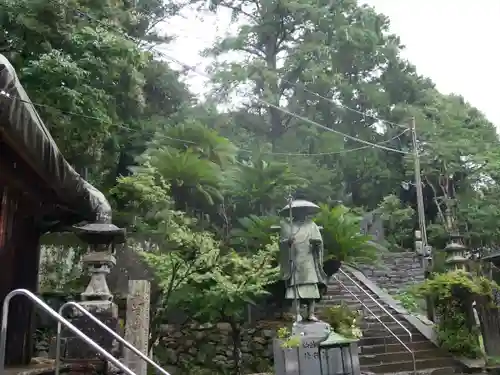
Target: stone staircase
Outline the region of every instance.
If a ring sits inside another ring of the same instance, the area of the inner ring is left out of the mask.
[[[328,288],[328,292],[320,304],[319,310],[344,302],[352,309],[362,311],[363,318],[360,324],[364,336],[360,341],[360,365],[363,373],[387,374],[404,373],[413,374],[413,363],[411,353],[389,332],[388,327],[412,351],[415,357],[417,374],[448,375],[455,374],[456,362],[448,353],[437,347],[405,320],[400,313],[391,308],[347,270],[342,269],[360,285],[367,294],[362,291],[347,277],[338,272],[336,276],[349,290],[363,302],[364,306],[339,283],[333,278]],[[413,335],[411,341],[407,331],[391,318],[389,314],[368,296],[372,296]],[[374,317],[375,314],[379,320]],[[369,308],[373,313],[369,312]],[[385,324],[387,329],[381,322]]]

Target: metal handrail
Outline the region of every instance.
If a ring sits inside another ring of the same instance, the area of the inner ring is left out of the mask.
[[[105,357],[110,362],[128,375],[136,375],[136,374],[86,335],[59,314],[34,294],[28,290],[24,289],[16,289],[7,294],[3,303],[2,312],[2,322],[0,334],[0,375],[5,375],[5,358],[7,335],[7,326],[10,302],[12,298],[18,295],[23,295],[33,302],[61,324],[62,324],[96,351]]]
[[[69,301],[62,305],[59,310],[59,314],[63,317],[63,312],[67,307],[72,306],[78,310],[107,332],[133,352],[135,354],[159,371],[162,375],[170,375],[170,374],[147,356],[106,325],[83,307],[79,304],[73,301]],[[60,338],[61,334],[61,325],[59,322],[57,327],[56,348],[56,368],[55,375],[59,375],[60,361],[60,348],[61,342]]]
[[[402,328],[406,331],[410,339],[410,342],[412,342],[412,333],[397,319],[378,301],[372,296],[364,290],[364,288],[358,284],[355,280],[344,271],[341,269],[338,270],[345,276],[360,290],[374,302],[394,321]]]
[[[414,375],[418,374],[417,373],[416,366],[416,361],[414,353],[388,326],[373,312],[361,299],[348,289],[346,285],[340,280],[335,275],[335,278],[344,289],[349,293],[357,300],[361,303],[361,305],[367,309],[369,313],[375,317],[384,328],[386,328],[389,333],[409,352],[412,357],[413,367],[413,371]]]

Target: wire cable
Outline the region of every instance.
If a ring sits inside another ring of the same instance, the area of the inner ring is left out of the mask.
[[[374,143],[360,139],[322,125],[310,119],[289,111],[279,106],[274,105],[260,98],[255,98],[259,102],[312,125],[337,134],[352,140],[367,145],[361,147],[333,152],[326,152],[310,154],[296,153],[260,152],[263,154],[293,156],[322,156],[340,154],[365,149],[371,147],[404,154],[408,154],[407,152],[387,147],[382,145],[399,137],[405,133],[407,129],[402,133],[388,140],[378,143]],[[52,106],[16,98],[21,101],[37,107],[54,109],[64,114],[95,120],[103,122],[102,118],[61,110]],[[163,52],[152,49],[158,54],[182,66],[186,69],[206,78],[210,79],[211,77],[205,73],[199,72],[197,68],[184,63],[177,59]],[[379,121],[398,126],[403,126],[398,124],[392,123],[375,117],[340,104],[333,101],[309,90],[303,89],[317,96],[349,110],[377,119]],[[86,18],[100,25],[109,30],[110,26],[79,10],[74,10],[78,16]],[[154,136],[190,144],[195,144],[195,142],[170,137],[163,134],[156,134]],[[105,122],[128,131],[138,132],[138,130],[108,121]],[[137,39],[116,29],[111,30],[118,33],[128,39],[138,43]],[[11,99],[15,99],[10,95],[0,91],[0,95]],[[239,149],[244,152],[256,152],[251,150]]]
[[[15,99],[27,104],[31,105],[34,107],[45,108],[55,110],[63,114],[71,116],[100,121],[120,128],[133,133],[139,133],[144,134],[144,131],[132,128],[109,121],[104,121],[100,118],[69,111],[65,111],[50,105],[43,104],[25,100],[15,96],[9,95],[1,91],[0,92],[0,96],[4,97],[11,100]],[[310,157],[325,156],[343,154],[373,147],[373,146],[368,145],[355,148],[331,152],[309,153],[297,153],[275,152],[271,152],[251,150],[238,147],[238,151],[249,153],[253,153],[257,152],[261,154],[283,156],[301,156]],[[168,136],[164,134],[154,133],[148,133],[146,133],[156,138],[172,140],[187,144],[198,145],[192,141]],[[392,137],[377,144],[378,145],[390,142],[399,138],[406,133],[410,129],[405,129],[404,131]]]
[[[408,154],[408,152],[378,145],[374,143],[366,141],[327,127],[307,118],[270,103],[257,97],[256,100],[270,107],[280,111],[288,115],[296,118],[309,124],[340,135],[357,142],[388,151],[404,154]],[[121,34],[124,37],[137,43],[139,42],[137,39],[98,20],[87,13],[77,9],[75,11],[79,16],[84,17],[91,21],[95,22],[107,29]],[[312,90],[306,90],[309,92],[334,104],[343,108],[362,115],[398,127],[406,127],[403,125],[390,122],[357,110],[336,102],[311,91]],[[199,72],[197,68],[184,63],[177,59],[172,57],[161,51],[156,50],[153,46],[152,50],[162,56],[182,66],[186,69],[206,78],[211,79],[210,76],[203,72]],[[294,84],[289,81],[285,81],[292,85]]]
[[[407,125],[400,124],[386,120],[371,114],[350,107],[341,103],[337,102],[332,99],[321,95],[307,88],[302,83],[301,88],[302,90],[311,94],[321,99],[328,101],[336,106],[361,115],[365,117],[368,117],[380,122],[397,127],[408,128]],[[106,24],[85,12],[78,10],[74,10],[78,15],[98,24],[107,29],[114,32],[118,33],[124,37],[136,43],[140,43],[141,41],[121,31]],[[290,81],[285,79],[281,80],[295,87],[299,87],[299,83]],[[164,51],[158,51],[153,47],[152,49],[157,53],[161,55],[165,55]],[[178,62],[177,63],[184,66],[185,64]],[[168,58],[170,57],[164,56]]]
[[[328,98],[306,88],[305,85],[301,84],[300,87],[303,91],[307,92],[319,98],[327,101],[339,107],[347,110],[361,115],[365,117],[368,117],[380,122],[397,127],[404,128],[408,128],[407,125],[400,124],[386,120],[380,118],[374,115],[369,114],[369,113],[358,110],[345,105],[339,102],[337,102],[330,98]],[[298,83],[294,83],[286,79],[282,79],[282,81],[287,83],[297,88],[299,85]]]
[[[367,141],[341,132],[334,129],[332,129],[320,124],[317,122],[303,116],[299,115],[281,107],[268,102],[264,100],[259,98],[255,98],[255,100],[288,115],[296,118],[309,124],[320,128],[327,131],[335,133],[353,141],[365,144],[366,145],[388,151],[393,152],[404,154],[409,154],[409,152],[404,151],[388,147]],[[177,59],[162,52],[162,56],[182,66],[186,69],[206,78],[211,78],[207,73],[199,72],[197,68],[193,67],[188,64],[184,63]]]

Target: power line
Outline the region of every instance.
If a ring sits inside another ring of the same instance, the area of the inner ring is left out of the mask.
[[[339,102],[337,102],[330,98],[328,98],[306,88],[305,85],[301,84],[301,88],[302,90],[311,94],[319,98],[327,101],[337,106],[345,109],[354,113],[360,114],[362,116],[371,118],[377,121],[397,127],[403,128],[407,129],[409,127],[406,125],[396,123],[386,120],[380,118],[374,115],[369,114],[369,113],[358,110],[345,105]],[[296,87],[300,84],[294,83],[285,79],[281,79],[285,82]]]
[[[398,153],[407,154],[407,152],[383,146],[382,144],[389,142],[403,135],[406,131],[386,141],[379,143],[374,143],[357,138],[322,125],[314,121],[289,111],[259,98],[255,98],[260,102],[264,104],[305,122],[331,132],[335,133],[352,140],[366,145],[366,146],[345,150],[333,152],[316,153],[314,154],[294,153],[260,152],[263,154],[291,156],[320,156],[340,154],[356,151],[372,147]],[[128,131],[139,131],[125,126],[108,121],[103,121],[103,119],[93,116],[61,110],[52,106],[32,102],[17,98],[19,100],[37,107],[54,109],[64,114],[105,122]],[[196,68],[182,62],[160,51],[155,50],[155,52],[164,57],[171,60],[191,71],[208,79],[212,78],[204,73],[200,73]],[[109,26],[98,20],[86,13],[79,10],[75,10],[76,14],[84,17],[101,25],[109,30]],[[170,137],[163,134],[154,134],[158,137],[190,144],[195,144],[195,142]],[[126,38],[138,43],[138,40],[114,28],[112,31],[119,33]],[[0,91],[0,95],[14,100],[14,98]],[[254,153],[252,150],[239,149],[240,151]],[[345,106],[344,107],[362,114],[363,113]],[[322,96],[309,90],[312,93],[322,98]],[[394,125],[400,125],[377,119]],[[339,104],[332,101],[333,104],[339,105]],[[330,101],[329,98],[323,98]]]
[[[292,112],[279,106],[270,103],[264,100],[259,98],[254,98],[259,102],[284,113],[288,115],[296,118],[309,124],[320,128],[337,134],[357,142],[365,144],[369,146],[381,149],[388,151],[393,152],[404,154],[409,154],[408,152],[396,149],[391,148],[381,145],[367,141],[361,139],[324,126],[315,121]],[[191,71],[199,75],[210,79],[211,77],[205,73],[197,71],[197,68],[184,63],[179,60],[164,53],[161,53],[162,56],[182,66],[186,69]]]
[[[256,100],[264,104],[291,116],[318,127],[345,137],[351,140],[388,151],[404,154],[410,154],[407,152],[383,146],[357,138],[333,129],[329,128],[314,121],[289,111],[257,97]],[[107,29],[118,33],[124,37],[137,43],[139,42],[137,39],[115,28],[112,28],[108,25],[93,17],[87,13],[77,9],[75,11],[77,14],[97,23]],[[156,50],[153,46],[153,50],[160,55],[168,59],[201,76],[211,79],[211,77],[205,73],[199,72],[197,68],[184,63],[175,58],[172,57],[161,51]],[[389,124],[400,127],[406,127],[402,125],[390,122],[373,116],[367,113],[362,112],[344,105],[340,105],[333,101],[309,90],[308,91],[341,107],[349,110],[377,120]]]
[[[302,83],[301,87],[304,91],[309,93],[317,97],[327,101],[333,104],[338,107],[343,108],[351,112],[359,114],[365,117],[368,117],[380,122],[397,127],[408,129],[407,125],[400,124],[386,120],[371,114],[355,109],[326,97],[321,95],[320,94],[308,89]],[[81,17],[84,17],[91,21],[92,21],[111,31],[118,33],[124,37],[136,43],[141,41],[127,34],[122,31],[112,27],[106,24],[85,12],[78,10],[74,11]],[[282,81],[287,83],[295,87],[300,85],[296,82],[292,82],[283,78]],[[160,55],[164,55],[166,58],[173,59],[166,55],[163,51],[159,51],[153,47],[153,50]],[[185,64],[179,61],[175,61],[180,65],[185,66]]]
[[[0,96],[4,97],[11,100],[15,99],[27,104],[31,105],[34,107],[45,108],[55,110],[63,114],[76,117],[95,120],[112,125],[133,133],[139,133],[144,134],[144,131],[131,128],[121,124],[117,124],[111,121],[106,121],[100,118],[69,111],[65,111],[53,106],[48,105],[25,100],[15,96],[0,92]],[[310,157],[325,156],[343,154],[369,148],[373,146],[362,146],[355,148],[331,152],[311,153],[294,153],[258,151],[261,154],[283,156],[299,156]],[[166,139],[186,144],[198,145],[197,143],[192,141],[168,136],[164,134],[160,134],[156,132],[145,132],[157,139]],[[409,130],[407,128],[406,130],[387,140],[381,142],[377,144],[387,143],[399,138]],[[245,149],[238,147],[238,151],[249,153],[253,153],[258,152],[254,150]]]

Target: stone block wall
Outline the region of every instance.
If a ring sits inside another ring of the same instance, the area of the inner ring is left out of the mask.
[[[414,252],[402,252],[400,253],[391,253],[383,254],[379,264],[373,265],[361,265],[356,267],[367,277],[379,287],[385,289],[389,292],[397,292],[424,280],[424,270],[421,266],[420,261]]]
[[[168,369],[176,369],[175,373],[197,373],[188,370],[194,366],[203,367],[212,374],[224,374],[234,368],[232,334],[229,324],[224,323],[212,324],[203,324],[189,323],[182,326],[174,325],[166,325],[162,327],[162,333],[158,344],[154,349],[155,358]],[[281,322],[266,322],[262,321],[242,329],[242,336],[241,353],[243,373],[263,373],[271,370],[273,362],[272,341],[276,334],[277,329],[288,324]]]

